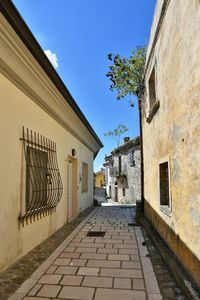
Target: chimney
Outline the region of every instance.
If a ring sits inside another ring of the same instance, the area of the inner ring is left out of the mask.
[[[131,137],[124,137],[124,144],[128,142],[129,142],[130,138]]]

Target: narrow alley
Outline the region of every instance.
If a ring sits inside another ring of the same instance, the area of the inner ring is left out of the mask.
[[[140,226],[134,226],[134,222],[135,212],[134,208],[121,207],[99,207],[92,211],[38,268],[32,274],[8,300],[29,300],[66,299],[99,300],[119,299],[134,300],[140,300],[147,299],[151,300],[168,299],[186,299],[181,294],[180,290],[174,285],[179,292],[179,296],[162,297]]]

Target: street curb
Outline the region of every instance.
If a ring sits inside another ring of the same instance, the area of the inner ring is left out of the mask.
[[[173,276],[185,294],[188,300],[200,300],[200,291],[192,281],[189,275],[178,260],[173,253],[169,248],[165,242],[160,236],[148,220],[142,215],[141,214],[139,219],[141,224],[144,228],[162,257],[166,264],[170,270],[172,272]]]

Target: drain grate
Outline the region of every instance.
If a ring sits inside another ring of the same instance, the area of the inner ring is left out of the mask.
[[[86,236],[91,237],[104,237],[104,236],[106,232],[100,231],[89,231]]]

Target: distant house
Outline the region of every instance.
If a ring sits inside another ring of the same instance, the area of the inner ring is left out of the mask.
[[[106,189],[108,197],[116,202],[123,203],[132,203],[134,204],[141,199],[140,161],[140,141],[139,137],[130,140],[128,137],[124,139],[124,144],[113,150],[110,155],[105,157],[105,164],[104,162],[105,171]]]
[[[142,121],[144,164],[144,215],[154,227],[196,284],[200,289],[200,2],[193,0],[178,1],[174,0],[158,0],[155,11],[147,53],[145,76],[145,92],[142,102]]]
[[[0,262],[0,270],[4,269],[43,241],[93,203],[93,160],[103,145],[63,83],[36,40],[11,1],[1,1],[0,6],[1,11],[0,20],[0,68],[1,72],[0,83],[0,136],[1,144],[0,167],[1,203],[0,216],[0,237],[1,241]]]
[[[105,173],[103,167],[101,170],[95,173],[95,187],[101,187],[105,186]]]

